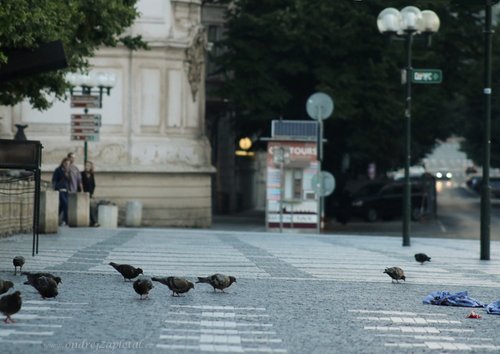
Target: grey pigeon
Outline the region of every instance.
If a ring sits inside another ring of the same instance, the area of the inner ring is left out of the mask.
[[[188,292],[192,288],[194,288],[194,284],[186,279],[178,277],[168,276],[170,277],[154,277],[151,279],[167,286],[172,292],[172,296],[180,296],[179,294]]]
[[[217,288],[223,292],[224,292],[224,289],[229,287],[232,283],[236,282],[236,278],[233,276],[229,276],[217,273],[207,277],[198,277],[198,281],[195,283],[206,283],[210,284],[213,288],[215,293]]]
[[[405,277],[404,272],[401,268],[397,267],[389,267],[391,268],[386,268],[383,273],[385,273],[389,275],[392,279],[392,281],[393,283],[395,279],[397,284],[398,282],[399,284],[399,280],[404,280],[404,282],[406,278]]]
[[[109,265],[110,265],[114,268],[124,277],[124,281],[128,280],[132,280],[132,279],[137,277],[141,274],[143,274],[143,270],[140,268],[136,268],[130,265],[126,264],[118,264],[114,262],[110,262]]]
[[[140,295],[140,299],[143,299],[143,294],[147,299],[150,290],[153,288],[153,284],[149,278],[140,278],[136,280],[135,280],[133,284],[133,287],[136,293]]]
[[[16,322],[10,317],[14,314],[18,312],[21,308],[22,304],[22,300],[20,291],[15,291],[14,293],[6,295],[0,298],[0,312],[6,316],[4,323],[12,322]]]
[[[32,284],[42,297],[43,298],[55,298],[58,294],[58,285],[56,281],[52,278],[44,276],[40,276],[34,280],[33,284]]]
[[[23,284],[35,286],[34,285],[36,279],[43,276],[43,277],[52,278],[57,284],[62,283],[62,279],[61,278],[50,273],[44,272],[33,273],[27,272],[23,272],[20,274],[28,276],[27,277],[27,281]]]
[[[13,259],[13,264],[15,268],[15,276],[17,273],[17,267],[21,268],[20,269],[20,273],[22,270],[22,268],[25,262],[25,258],[22,256],[15,256]]]
[[[414,255],[416,261],[422,263],[420,264],[424,264],[424,262],[429,261],[430,263],[431,258],[429,257],[424,253],[418,253]]]
[[[0,278],[0,294],[2,294],[6,293],[9,289],[13,287],[14,285],[11,281],[5,280],[1,280]]]

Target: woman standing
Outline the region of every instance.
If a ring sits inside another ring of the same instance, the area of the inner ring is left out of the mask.
[[[81,174],[82,183],[83,187],[83,192],[88,192],[91,199],[90,202],[90,226],[98,227],[99,225],[97,222],[97,208],[96,203],[92,200],[95,188],[94,167],[93,163],[90,160],[85,162],[84,170]]]
[[[54,170],[52,178],[52,185],[55,190],[59,191],[59,216],[61,219],[61,212],[62,214],[62,219],[59,224],[68,224],[68,191],[70,180],[69,171],[70,161],[68,158],[64,158],[61,162],[59,166]]]

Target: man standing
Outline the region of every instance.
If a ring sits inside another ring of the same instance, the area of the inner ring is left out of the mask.
[[[81,192],[83,191],[83,187],[82,183],[81,174],[78,168],[74,162],[75,160],[75,155],[73,152],[69,152],[71,153],[68,153],[67,157],[70,161],[69,172],[70,181],[69,182],[69,187],[68,192],[72,193]]]

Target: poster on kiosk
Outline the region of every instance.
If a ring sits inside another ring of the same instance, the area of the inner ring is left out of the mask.
[[[317,197],[311,186],[312,177],[319,172],[319,163],[317,159],[317,147],[315,141],[297,141],[276,140],[268,142],[267,167],[267,182],[266,189],[267,195],[266,222],[268,230],[316,230],[318,219]]]

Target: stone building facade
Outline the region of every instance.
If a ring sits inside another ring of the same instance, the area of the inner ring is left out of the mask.
[[[134,35],[141,34],[149,44],[151,50],[131,51],[124,47],[102,48],[91,61],[93,72],[113,72],[118,80],[109,96],[104,96],[102,109],[90,109],[88,113],[101,113],[102,121],[98,142],[88,142],[88,160],[93,161],[96,167],[96,187],[95,198],[114,202],[123,210],[127,201],[140,201],[143,205],[142,222],[143,226],[174,226],[205,227],[211,225],[211,176],[215,171],[211,163],[211,148],[205,133],[205,106],[204,55],[207,43],[205,30],[201,24],[201,0],[139,0],[138,7],[141,16],[128,31]],[[0,138],[10,139],[15,135],[15,124],[28,124],[25,132],[29,140],[41,140],[43,147],[42,179],[50,180],[52,172],[68,152],[76,152],[78,167],[83,168],[84,142],[70,140],[70,114],[84,113],[82,109],[70,108],[69,100],[65,102],[55,102],[51,110],[40,112],[32,109],[27,102],[11,107],[0,107]]]

